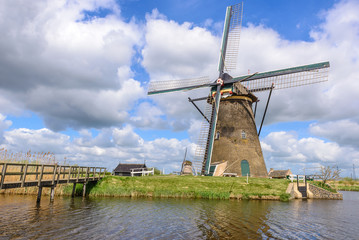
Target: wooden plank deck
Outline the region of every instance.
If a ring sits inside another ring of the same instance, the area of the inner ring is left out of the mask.
[[[42,164],[22,163],[0,162],[0,189],[5,189],[36,186],[39,187],[52,187],[58,184],[73,183],[86,183],[92,181],[97,181],[104,177],[106,173],[106,168],[102,167],[95,167],[73,166],[53,164]]]

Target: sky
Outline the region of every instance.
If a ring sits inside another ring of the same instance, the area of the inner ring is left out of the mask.
[[[235,4],[239,1],[191,0],[156,0],[150,1],[128,0],[70,0],[64,1],[39,0],[35,2],[19,0],[0,0],[0,132],[0,148],[11,153],[28,152],[36,153],[53,152],[58,162],[89,166],[105,166],[110,172],[120,163],[145,163],[151,167],[156,167],[168,173],[179,170],[187,147],[189,161],[193,158],[202,118],[195,108],[187,101],[187,97],[206,96],[209,90],[204,89],[180,93],[147,96],[148,82],[209,76],[214,79],[218,75],[217,68],[226,6]],[[289,169],[298,174],[314,172],[321,166],[338,166],[342,171],[342,176],[351,176],[354,164],[359,175],[359,17],[359,0],[305,0],[301,1],[275,0],[246,0],[244,4],[243,19],[237,68],[232,75],[245,75],[249,73],[268,71],[326,61],[331,63],[328,82],[303,87],[274,91],[271,100],[260,139],[267,168]],[[260,102],[256,119],[258,124],[263,113],[268,92],[258,94]]]

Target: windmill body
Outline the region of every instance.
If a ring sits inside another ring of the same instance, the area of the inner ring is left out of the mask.
[[[148,95],[158,94],[209,87],[210,91],[209,96],[195,99],[188,99],[196,107],[204,117],[203,128],[193,164],[197,174],[211,175],[211,167],[226,162],[226,167],[222,173],[231,173],[242,176],[267,177],[267,171],[261,148],[256,126],[253,111],[253,103],[257,104],[258,100],[254,93],[262,91],[270,91],[269,97],[273,89],[275,90],[312,84],[327,81],[328,77],[329,62],[324,62],[313,64],[237,77],[232,77],[227,73],[235,68],[238,52],[239,35],[242,16],[242,3],[227,7],[219,64],[219,77],[215,80],[211,80],[207,77],[183,80],[159,81],[150,81]],[[195,101],[207,100],[210,111],[207,115],[196,106]]]
[[[238,176],[245,176],[247,175],[255,177],[267,177],[267,171],[259,140],[253,111],[252,104],[258,100],[256,96],[247,91],[245,87],[238,82],[238,83],[223,86],[221,93],[222,98],[221,99],[216,126],[214,143],[213,144],[212,163],[223,162],[227,162],[226,173],[234,173]]]

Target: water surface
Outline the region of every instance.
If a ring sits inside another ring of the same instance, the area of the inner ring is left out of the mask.
[[[36,196],[6,195],[0,195],[0,239],[163,239],[359,239],[359,192],[343,192],[344,200],[295,200],[288,202],[269,201],[205,200],[179,199],[152,199],[142,198],[138,199],[124,198],[92,198],[88,199],[61,197],[56,196],[54,202],[50,203],[48,197],[44,196],[40,205],[36,205]]]

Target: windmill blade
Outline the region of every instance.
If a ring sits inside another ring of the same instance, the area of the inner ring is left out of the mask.
[[[222,40],[221,52],[219,64],[219,69],[218,69],[220,73],[225,72],[223,71],[229,72],[232,70],[236,69],[237,60],[238,56],[239,44],[241,27],[242,23],[243,7],[243,3],[240,3],[227,7],[226,17],[225,22]]]
[[[205,171],[204,170],[205,175],[208,175],[210,170],[210,166],[212,158],[213,148],[215,136],[216,127],[218,118],[219,106],[220,104],[221,94],[216,94],[214,102],[212,103],[214,107],[213,108],[210,124],[210,128],[209,131],[207,148],[206,152]],[[217,87],[217,93],[220,93],[221,85],[222,84],[218,84]]]
[[[242,22],[243,8],[243,3],[239,3],[237,4],[232,6],[231,13],[231,17],[230,21],[229,30],[225,60],[225,67],[226,71],[236,70],[239,49],[240,35]]]
[[[206,77],[195,78],[189,79],[176,80],[162,81],[151,81],[149,85],[148,94],[149,95],[171,92],[177,91],[190,90],[203,87],[208,87],[210,83],[210,79],[206,75]]]
[[[231,80],[231,82],[236,82],[240,81],[250,92],[257,92],[261,91],[270,90],[273,82],[275,87],[274,90],[289,88],[323,82],[328,80],[328,74],[330,65],[328,61],[320,63],[308,65],[285,69],[274,71],[255,74],[251,77],[245,76],[238,77]]]

